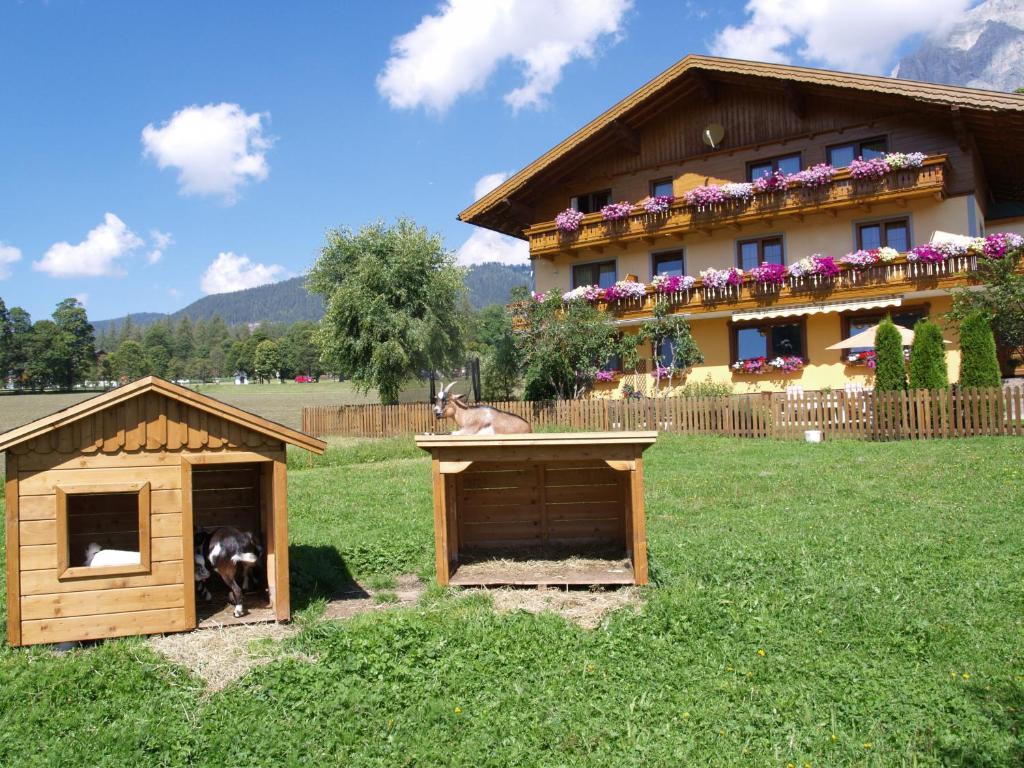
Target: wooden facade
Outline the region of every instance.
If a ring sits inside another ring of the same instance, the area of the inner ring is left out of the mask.
[[[556,584],[646,584],[648,580],[646,532],[643,493],[643,451],[656,441],[657,432],[599,432],[580,434],[539,434],[482,436],[418,435],[415,444],[432,455],[436,568],[439,585]],[[527,578],[509,576],[499,566],[467,575],[459,570],[466,558],[501,558],[503,553],[519,554],[554,549],[568,554],[597,549],[628,560],[628,569],[595,571],[570,578],[561,573],[556,561]]]
[[[0,436],[0,450],[6,450],[6,533],[8,616],[8,642],[12,645],[87,640],[126,635],[182,631],[197,627],[193,569],[193,533],[196,528],[229,525],[260,533],[265,548],[269,605],[260,616],[283,621],[290,618],[288,569],[286,443],[321,453],[326,446],[320,441],[152,376],[96,397]],[[84,553],[90,542],[112,549],[139,551],[139,564],[87,568]]]

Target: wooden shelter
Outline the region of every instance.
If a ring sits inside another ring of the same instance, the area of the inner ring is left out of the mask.
[[[286,487],[286,443],[322,454],[324,442],[156,377],[146,377],[0,435],[0,449],[6,452],[6,542],[8,641],[12,646],[191,630],[211,611],[203,605],[198,620],[194,586],[193,531],[198,528],[228,525],[259,533],[265,548],[267,599],[242,620],[285,620],[290,619]],[[85,549],[94,542],[103,548],[138,552],[137,564],[89,567]]]
[[[432,455],[436,567],[439,585],[556,584],[646,584],[648,580],[646,532],[643,492],[643,451],[656,441],[656,431],[457,436],[453,435],[417,435],[415,444]],[[566,568],[565,558],[598,550],[621,563],[612,568],[598,562],[582,568]],[[533,566],[525,571],[509,565],[510,560],[526,558]]]

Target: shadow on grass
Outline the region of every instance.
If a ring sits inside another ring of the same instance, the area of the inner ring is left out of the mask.
[[[1024,743],[1020,740],[1024,729],[1024,685],[1018,682],[1008,682],[991,686],[991,691],[971,686],[970,695],[993,726],[1013,740],[1015,746],[1006,752],[1013,757],[1012,765],[1024,765]],[[941,745],[939,752],[943,756],[942,764],[952,766],[989,766],[1004,765],[1005,754],[998,746],[966,740],[957,743]]]
[[[317,600],[364,598],[370,596],[355,581],[348,566],[338,550],[331,546],[319,545],[291,545],[289,551],[292,606],[297,610],[301,610]]]

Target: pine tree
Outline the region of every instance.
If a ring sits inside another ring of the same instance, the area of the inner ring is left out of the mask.
[[[960,325],[960,344],[961,348],[960,379],[960,387],[1001,387],[1001,377],[993,332],[987,319],[981,312],[975,311],[966,315]]]
[[[891,319],[887,317],[878,325],[875,337],[876,365],[875,378],[875,390],[879,392],[898,391],[905,390],[907,386],[901,336]]]
[[[911,389],[943,389],[949,386],[943,337],[939,326],[923,318],[917,322],[914,328],[915,338],[911,349],[909,385]]]

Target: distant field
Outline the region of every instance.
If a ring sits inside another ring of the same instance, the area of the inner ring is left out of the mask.
[[[193,389],[263,417],[294,428],[301,427],[301,410],[303,406],[379,403],[376,391],[364,394],[349,382],[322,381],[314,384],[296,384],[292,382],[247,385],[221,384],[199,385]],[[97,392],[22,394],[0,393],[0,433],[7,430],[67,407],[84,399],[94,396]],[[427,402],[428,385],[417,383],[405,388],[400,397],[401,402]],[[469,389],[464,382],[458,389],[465,392]]]

